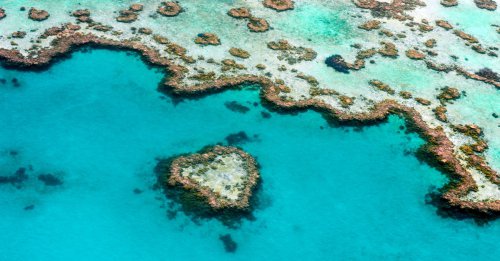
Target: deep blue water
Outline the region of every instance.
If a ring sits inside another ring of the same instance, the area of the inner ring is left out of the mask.
[[[425,197],[431,187],[441,187],[447,180],[439,172],[420,162],[411,154],[424,142],[414,134],[406,134],[400,130],[403,120],[392,116],[387,123],[362,129],[329,127],[319,114],[312,112],[290,115],[273,114],[268,120],[262,116],[257,90],[230,91],[176,104],[155,90],[164,74],[154,69],[150,69],[134,55],[106,50],[95,50],[90,53],[76,52],[71,59],[61,62],[42,72],[23,72],[0,69],[0,77],[8,81],[0,86],[0,176],[12,175],[19,167],[26,167],[29,178],[19,189],[9,184],[0,185],[0,234],[1,260],[263,260],[303,260],[362,259],[447,260],[491,260],[499,257],[500,222],[494,222],[480,227],[470,220],[460,221],[438,217],[435,207],[425,203]],[[155,158],[196,151],[206,145],[223,142],[226,135],[245,131],[253,139],[239,146],[256,157],[261,166],[263,185],[260,208],[255,212],[256,221],[244,221],[239,229],[229,229],[213,219],[196,224],[179,212],[173,220],[167,217],[168,201],[159,190],[153,190]],[[38,181],[37,175],[48,172],[62,178],[64,185],[49,187]],[[236,253],[226,253],[218,235],[230,233],[238,245]],[[228,110],[224,103],[236,101],[250,108],[250,112],[244,114]],[[19,86],[12,85],[12,78],[18,79]]]

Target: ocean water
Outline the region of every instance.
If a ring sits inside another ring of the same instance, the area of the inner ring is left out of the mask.
[[[325,43],[336,45],[356,36],[357,33],[353,29],[354,26],[349,24],[348,20],[350,11],[344,4],[328,3],[326,8],[324,3],[298,3],[294,11],[276,21],[274,25],[290,35],[295,39],[307,39],[310,41]]]
[[[21,167],[27,168],[28,180],[18,188],[9,184],[0,185],[0,260],[333,260],[493,260],[500,255],[500,224],[497,220],[481,227],[470,220],[458,220],[440,217],[433,206],[425,203],[426,193],[446,183],[446,179],[441,173],[416,159],[413,153],[423,142],[417,135],[404,133],[404,120],[392,116],[387,123],[360,129],[332,127],[317,113],[309,112],[292,115],[283,115],[267,111],[259,102],[258,91],[252,88],[228,91],[198,99],[178,103],[155,90],[164,75],[159,69],[149,68],[134,54],[104,50],[93,50],[89,52],[78,52],[42,72],[24,72],[0,68],[0,77],[8,81],[0,86],[0,176],[11,175]],[[197,151],[204,146],[225,141],[226,136],[243,131],[251,138],[238,145],[256,157],[261,167],[263,186],[259,194],[260,202],[253,221],[245,221],[236,229],[225,227],[217,220],[205,220],[197,224],[180,212],[172,219],[167,216],[169,201],[159,190],[154,190],[156,158]],[[39,174],[53,173],[64,181],[61,186],[46,186],[36,178]],[[238,246],[234,253],[226,252],[219,236],[229,233]],[[233,100],[251,109],[246,114],[229,110],[224,104]],[[270,118],[263,118],[262,112],[272,113]],[[142,193],[133,193],[138,188]]]

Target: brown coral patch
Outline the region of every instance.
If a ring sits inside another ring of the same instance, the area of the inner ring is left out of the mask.
[[[471,35],[464,32],[460,30],[454,30],[454,32],[453,33],[464,40],[470,43],[476,43],[480,42],[476,38]]]
[[[240,48],[236,48],[232,47],[234,48],[230,48],[229,53],[234,56],[237,57],[241,58],[246,59],[250,57],[250,53]]]
[[[398,55],[398,51],[395,45],[396,44],[394,44],[390,42],[382,42],[382,48],[377,51],[383,56],[394,58],[396,58]]]
[[[431,48],[435,47],[436,45],[436,40],[434,39],[429,39],[425,41],[424,44],[426,47]]]
[[[479,44],[475,44],[477,45],[472,45],[471,48],[476,52],[481,54],[485,54],[486,52],[486,50]]]
[[[47,11],[39,9],[33,7],[31,8],[30,9],[28,15],[29,19],[36,21],[42,21],[48,19],[48,18],[50,15]]]
[[[263,3],[263,4],[265,7],[273,9],[277,11],[283,11],[290,10],[294,8],[294,2],[291,0],[264,0]]]
[[[461,95],[458,89],[453,87],[445,86],[447,87],[442,88],[442,92],[436,97],[443,103],[449,101],[455,100],[461,97]]]
[[[76,17],[85,16],[90,16],[91,13],[90,12],[88,9],[80,9],[78,10],[74,10],[76,11],[72,12],[72,15]]]
[[[195,38],[194,42],[197,44],[202,45],[221,45],[219,37],[215,34],[211,33],[201,33]]]
[[[446,7],[450,7],[457,6],[458,4],[458,0],[442,0],[440,1],[441,5],[442,5]]]
[[[477,155],[470,155],[467,159],[467,163],[476,169],[484,174],[491,182],[495,184],[500,185],[500,178],[497,172],[493,170],[490,166],[488,166],[483,158]]]
[[[242,8],[233,8],[228,11],[228,15],[234,18],[240,19],[249,18],[251,17],[251,13],[249,9],[244,7],[240,7]]]
[[[369,84],[377,89],[385,92],[394,96],[395,92],[389,85],[382,82],[374,79],[369,81]]]
[[[142,27],[138,29],[138,32],[142,34],[148,35],[152,34],[153,31],[151,29]]]
[[[435,28],[427,24],[419,24],[419,31],[424,32],[429,32],[433,30]]]
[[[72,16],[76,17],[78,21],[84,23],[88,23],[92,22],[92,18],[91,20],[90,15],[91,14],[89,10],[87,9],[78,9],[80,10],[75,10],[72,14]]]
[[[269,24],[265,19],[261,18],[253,17],[253,16],[249,18],[247,25],[250,31],[255,32],[265,32],[269,30]]]
[[[433,110],[437,119],[443,122],[448,122],[446,114],[447,110],[446,107],[442,106],[439,106],[434,109]]]
[[[92,28],[97,31],[106,32],[111,31],[113,27],[108,25],[98,24],[97,24],[92,27]]]
[[[358,59],[366,59],[370,58],[376,54],[377,52],[378,51],[373,48],[369,49],[367,49],[358,51],[356,57]]]
[[[381,22],[377,20],[370,20],[358,26],[358,28],[363,29],[368,31],[376,29],[379,29],[380,27]]]
[[[474,2],[478,8],[484,9],[492,11],[496,10],[497,6],[497,4],[495,1],[491,0],[474,0]]]
[[[412,94],[410,92],[406,91],[400,91],[399,94],[403,99],[410,99],[412,98]]]
[[[290,50],[293,48],[291,44],[286,40],[282,39],[281,39],[277,41],[278,42],[272,41],[267,44],[268,48],[272,49],[273,50]]]
[[[414,49],[410,49],[406,51],[406,55],[408,58],[416,60],[420,60],[425,58],[425,54]]]
[[[6,13],[4,9],[2,8],[0,8],[0,20],[4,18],[5,16],[6,18]]]
[[[413,19],[405,11],[413,10],[419,6],[425,6],[425,2],[418,0],[394,0],[390,3],[373,0],[352,0],[357,7],[365,9],[369,9],[374,17],[381,17],[394,18],[403,21],[409,19]]]
[[[422,105],[423,105],[427,106],[431,104],[431,101],[430,101],[426,99],[417,97],[416,99],[415,97],[415,101]]]
[[[177,44],[169,42],[168,44],[167,42],[167,48],[165,49],[168,53],[173,54],[178,56],[182,56],[186,55],[187,51],[185,48]]]
[[[351,106],[353,103],[354,105],[354,99],[351,97],[346,96],[344,95],[340,95],[338,98],[340,103],[342,107],[347,108]]]
[[[116,19],[118,22],[129,23],[136,21],[138,18],[138,14],[137,16],[136,12],[129,10],[122,10],[119,12],[119,16]]]
[[[129,10],[135,12],[139,12],[143,10],[144,6],[141,4],[135,3],[137,4],[134,4],[130,5]]]
[[[480,81],[493,85],[497,88],[500,88],[500,82],[495,78],[491,78],[487,76],[489,75],[484,75],[477,73],[473,73],[469,72],[464,69],[460,67],[457,66],[454,68],[457,73],[458,73],[469,79],[472,79]]]
[[[162,15],[168,17],[173,17],[179,15],[179,14],[182,10],[181,6],[177,3],[173,1],[168,1],[166,2],[162,2],[160,6],[158,7],[157,12]]]
[[[246,68],[243,64],[240,64],[235,61],[231,59],[226,59],[222,60],[222,65],[221,69],[222,71],[237,70],[242,70]]]
[[[25,37],[27,33],[23,31],[17,31],[13,33],[12,32],[12,37],[15,38],[23,38]]]
[[[436,25],[437,25],[447,30],[453,29],[453,26],[448,22],[444,20],[436,20]]]
[[[277,57],[280,60],[286,60],[290,65],[298,63],[304,61],[311,61],[317,58],[317,52],[310,48],[299,46],[294,46],[284,39],[281,39],[277,41],[272,41],[267,44],[268,48],[277,51],[280,53]]]

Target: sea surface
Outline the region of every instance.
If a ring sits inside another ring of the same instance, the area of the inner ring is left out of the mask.
[[[0,68],[0,77],[7,82],[0,85],[0,176],[10,176],[20,168],[26,168],[27,180],[17,186],[0,184],[0,260],[345,260],[496,260],[500,255],[500,222],[496,221],[481,226],[471,221],[439,217],[434,206],[426,203],[426,195],[447,182],[446,176],[416,159],[414,152],[424,142],[415,134],[406,134],[403,120],[393,115],[386,123],[363,128],[329,126],[325,119],[315,112],[282,115],[269,111],[260,104],[257,86],[215,94],[195,100],[177,101],[155,90],[165,74],[160,69],[147,67],[136,54],[97,49],[81,51],[43,71],[27,72]],[[256,157],[261,167],[262,187],[254,220],[245,220],[236,228],[226,227],[216,220],[193,221],[181,212],[168,212],[173,203],[154,187],[156,180],[154,169],[158,159],[182,153],[193,153],[205,146],[218,143],[227,144],[227,135],[243,132],[249,137],[234,144]],[[38,174],[54,174],[63,181],[63,185],[47,186],[38,179]],[[219,236],[229,234],[237,244],[236,252],[227,252]],[[231,101],[250,108],[246,113],[230,110],[227,106]]]

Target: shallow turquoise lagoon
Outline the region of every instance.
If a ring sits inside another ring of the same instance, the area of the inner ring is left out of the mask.
[[[362,129],[330,127],[319,114],[312,112],[290,115],[271,114],[271,118],[263,118],[257,90],[228,91],[200,99],[175,103],[155,90],[164,73],[148,68],[136,55],[106,50],[96,50],[89,52],[80,52],[42,72],[22,72],[0,68],[0,78],[7,79],[0,87],[0,176],[12,175],[19,167],[26,167],[29,178],[19,189],[7,183],[0,186],[0,260],[330,260],[334,259],[375,260],[490,260],[500,255],[500,222],[494,222],[481,227],[469,220],[461,221],[439,217],[434,206],[425,203],[426,195],[432,187],[439,187],[447,181],[439,172],[420,162],[411,154],[424,142],[414,134],[406,134],[399,128],[404,124],[401,119],[392,116],[387,123]],[[194,152],[206,145],[225,141],[225,137],[241,131],[247,133],[251,140],[239,145],[256,157],[261,166],[263,188],[254,221],[244,221],[238,229],[230,229],[213,220],[195,223],[181,213],[169,220],[167,213],[169,202],[160,191],[152,188],[156,180],[153,171],[157,157],[168,157],[179,153]],[[36,178],[40,173],[51,173],[63,178],[64,185],[47,187]],[[238,245],[236,252],[228,254],[218,236],[229,233]],[[235,101],[250,108],[250,112],[244,114],[228,110],[224,103]],[[17,79],[17,88],[11,81]],[[133,193],[138,188],[142,193]]]

